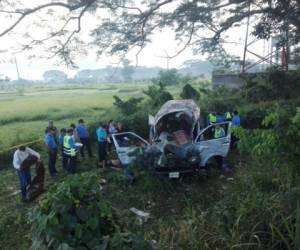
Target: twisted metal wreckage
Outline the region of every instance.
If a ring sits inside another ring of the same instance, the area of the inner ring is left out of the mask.
[[[218,138],[214,137],[215,124],[202,128],[200,121],[200,109],[193,100],[171,100],[164,104],[155,116],[149,115],[149,124],[150,128],[149,137],[149,142],[132,132],[126,132],[112,135],[119,159],[122,165],[127,165],[133,162],[136,158],[136,154],[132,153],[135,151],[143,152],[144,165],[158,174],[163,174],[167,175],[171,178],[177,178],[181,175],[191,173],[195,173],[206,166],[209,159],[216,156],[226,157],[230,147],[231,137],[230,128],[231,122],[227,122],[217,123],[225,130],[225,136]]]

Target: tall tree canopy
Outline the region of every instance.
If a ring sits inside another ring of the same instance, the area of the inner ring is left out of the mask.
[[[299,43],[300,33],[300,0],[184,0],[68,0],[46,0],[38,1],[0,0],[0,19],[6,22],[1,26],[0,37],[10,34],[34,16],[34,22],[26,31],[20,30],[23,34],[22,50],[29,50],[37,46],[42,46],[46,48],[50,57],[57,57],[68,64],[73,64],[77,54],[86,52],[92,45],[96,49],[96,53],[100,55],[104,53],[122,56],[132,50],[136,48],[136,56],[150,42],[154,33],[165,28],[170,28],[175,31],[176,38],[182,45],[178,50],[178,54],[190,45],[195,53],[206,53],[213,58],[218,58],[217,56],[226,54],[223,46],[226,41],[226,32],[233,27],[238,26],[250,16],[255,16],[256,20],[253,34],[259,38],[269,38],[272,34],[289,31],[289,43]],[[86,36],[82,34],[83,30],[93,38],[85,40]],[[95,20],[85,25],[85,21],[87,17]]]

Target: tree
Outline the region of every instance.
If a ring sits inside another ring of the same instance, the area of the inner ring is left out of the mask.
[[[170,85],[175,85],[179,84],[180,76],[178,73],[179,72],[175,69],[170,69],[172,70],[161,70],[159,73],[158,78],[154,79],[154,83],[158,82],[159,83],[165,86]]]
[[[170,28],[174,30],[176,39],[183,44],[176,54],[170,57],[176,56],[192,44],[194,52],[208,54],[211,60],[220,60],[224,63],[228,62],[227,54],[223,47],[226,42],[226,32],[232,28],[238,26],[249,17],[255,16],[255,29],[253,33],[257,38],[269,38],[272,34],[289,33],[289,44],[298,44],[300,37],[300,0],[236,0],[232,1],[214,0],[208,1],[198,0],[190,1],[170,0],[142,1],[96,0],[83,0],[53,1],[43,4],[36,3],[33,7],[19,0],[1,0],[0,5],[0,12],[5,20],[12,19],[0,32],[0,37],[10,33],[31,16],[38,16],[42,12],[42,19],[35,19],[35,26],[40,29],[49,31],[46,36],[42,36],[32,28],[24,33],[26,40],[21,49],[29,50],[36,46],[44,46],[49,54],[49,59],[57,56],[68,64],[74,65],[75,59],[78,52],[85,53],[94,44],[98,55],[105,53],[122,56],[137,47],[137,57],[142,49],[151,41],[153,33],[165,28]],[[99,19],[87,26],[93,40],[90,44],[82,40],[81,32],[83,19],[89,15]],[[50,22],[54,16],[61,25],[59,28]],[[103,11],[112,14],[107,18],[100,18]]]
[[[164,104],[166,102],[174,99],[172,95],[167,91],[166,91],[165,87],[166,86],[161,83],[158,84],[160,85],[152,85],[148,87],[148,89],[142,92],[150,98],[150,106],[153,108],[157,108]]]
[[[200,95],[198,91],[189,84],[186,84],[183,88],[181,93],[180,96],[181,98],[186,99],[192,99],[197,101],[198,100],[199,100]]]
[[[138,111],[138,106],[143,99],[144,98],[136,98],[132,97],[125,101],[123,101],[120,97],[116,96],[113,96],[114,100],[114,102],[113,104],[123,113],[121,114],[128,115],[132,114]]]
[[[130,61],[128,59],[124,59],[122,63],[123,64],[123,68],[121,69],[121,73],[123,77],[124,80],[126,81],[130,81],[132,80],[132,76],[134,72],[135,71],[133,66],[130,65]]]
[[[49,70],[44,72],[43,77],[46,82],[55,83],[63,83],[67,80],[67,76],[63,71],[57,70]]]

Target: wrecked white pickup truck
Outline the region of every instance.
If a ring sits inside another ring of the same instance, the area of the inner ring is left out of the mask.
[[[218,124],[223,128],[224,134],[220,138],[215,138],[215,125],[211,125],[203,129],[200,126],[200,109],[193,100],[172,100],[165,103],[154,117],[149,115],[149,123],[150,127],[149,142],[132,132],[119,133],[112,136],[120,162],[124,165],[130,164],[135,158],[132,152],[143,147],[144,160],[144,164],[150,169],[160,174],[165,174],[172,178],[177,178],[183,174],[196,172],[206,165],[207,161],[212,157],[217,156],[221,156],[225,157],[229,152],[231,136],[230,131],[231,122],[223,122]]]

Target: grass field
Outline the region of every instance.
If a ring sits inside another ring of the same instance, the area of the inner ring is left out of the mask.
[[[57,88],[52,87],[48,88],[41,87],[41,88],[26,89],[22,95],[12,91],[0,93],[0,124],[1,128],[0,133],[0,153],[4,150],[20,143],[26,142],[42,138],[44,129],[46,127],[49,120],[54,120],[55,124],[58,128],[67,127],[72,123],[77,123],[79,118],[83,118],[87,123],[99,121],[106,119],[110,119],[110,114],[107,113],[109,108],[113,106],[113,96],[118,95],[123,100],[132,96],[136,97],[143,96],[142,91],[150,85],[143,83],[140,84],[103,84],[95,86],[80,87],[76,86],[72,88],[64,86]],[[174,94],[178,93],[179,87],[171,87],[167,89]]]
[[[53,89],[36,89],[27,91],[21,96],[14,92],[4,93],[0,93],[0,139],[1,151],[22,142],[38,139],[42,137],[44,129],[47,125],[47,120],[54,120],[57,127],[65,127],[69,126],[71,122],[76,123],[80,117],[85,119],[87,123],[103,119],[103,117],[108,118],[107,109],[113,105],[113,95],[117,95],[122,98],[126,98],[131,95],[138,96],[142,95],[142,89],[146,87],[145,83],[136,86],[120,84],[121,85],[102,85],[99,87],[76,88],[72,89],[67,88]]]

